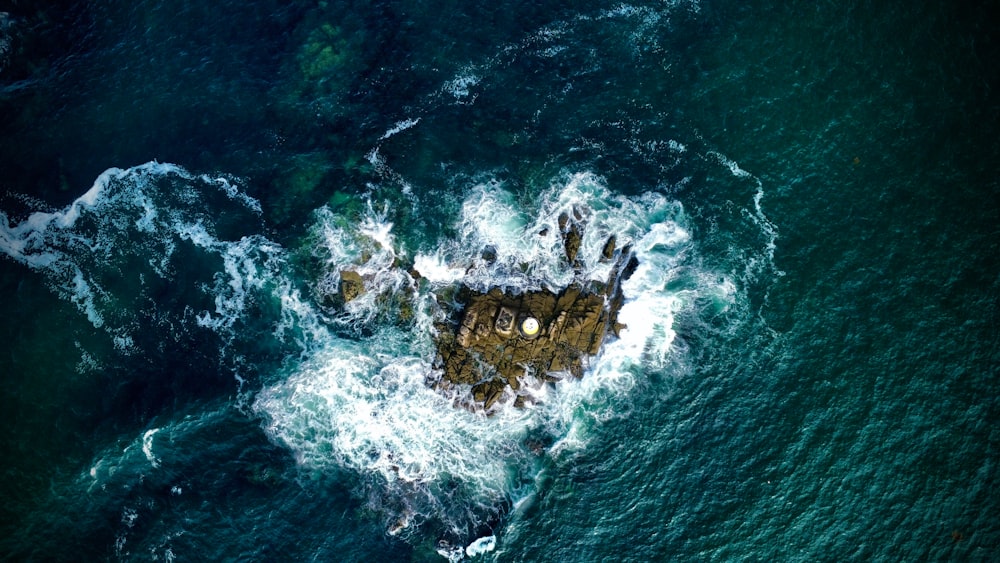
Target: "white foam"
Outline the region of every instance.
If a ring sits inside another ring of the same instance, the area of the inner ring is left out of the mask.
[[[326,207],[317,210],[316,215],[317,220],[311,231],[316,244],[314,255],[325,263],[327,273],[316,282],[316,289],[319,294],[331,296],[339,293],[340,273],[346,270],[353,271],[362,276],[365,292],[347,304],[341,317],[336,320],[342,324],[355,326],[371,324],[380,313],[380,304],[389,296],[414,287],[414,281],[408,273],[395,267],[406,254],[406,250],[398,246],[392,233],[393,223],[387,219],[388,206],[377,207],[369,201],[363,215],[356,225],[350,225],[347,219],[336,214]]]
[[[64,229],[72,226],[85,208],[96,206],[100,195],[108,182],[122,173],[119,169],[113,168],[104,172],[87,192],[68,206],[65,210],[57,212],[33,212],[24,222],[12,227],[6,214],[0,212],[0,250],[9,256],[32,267],[41,268],[48,267],[61,256],[57,253],[44,251],[46,244],[46,232],[50,225]]]
[[[456,512],[470,518],[467,506],[493,506],[501,499],[514,498],[525,484],[511,481],[512,468],[532,463],[524,438],[540,428],[560,439],[554,448],[558,453],[586,446],[591,421],[614,416],[634,388],[638,369],[655,370],[667,365],[675,348],[674,315],[706,291],[725,299],[725,293],[700,284],[719,276],[696,277],[677,291],[670,288],[693,245],[681,206],[654,192],[630,199],[611,192],[594,174],[575,174],[559,181],[533,201],[521,201],[498,183],[486,182],[472,187],[455,224],[457,236],[415,253],[415,268],[428,283],[418,285],[392,265],[405,253],[389,219],[392,210],[372,204],[356,226],[327,209],[319,210],[313,232],[318,254],[332,273],[351,268],[363,274],[368,295],[348,303],[347,314],[355,322],[370,322],[387,300],[377,298],[404,290],[413,294],[417,319],[412,328],[392,328],[371,323],[372,336],[359,339],[338,338],[320,328],[313,334],[322,344],[282,382],[263,389],[253,407],[265,418],[267,434],[289,447],[303,466],[322,469],[338,467],[376,476],[381,490],[371,496],[397,500],[377,502],[376,510],[385,511],[388,530],[395,534],[429,517],[449,522],[460,536],[470,523],[454,521]],[[552,386],[538,385],[535,409],[501,409],[490,418],[454,406],[451,399],[427,386],[440,376],[433,371],[435,292],[459,283],[478,289],[504,284],[515,290],[547,286],[557,289],[576,279],[606,280],[610,266],[600,256],[609,235],[616,235],[618,249],[630,244],[640,265],[623,287],[626,301],[618,316],[627,326],[619,339],[610,339],[580,381],[568,380]],[[565,259],[558,217],[576,212],[583,217],[584,227],[576,275]],[[464,557],[463,548],[441,549],[444,557]],[[487,245],[497,251],[494,264],[480,255]],[[462,483],[462,494],[441,489],[452,482]],[[483,550],[492,545],[486,537],[472,549]]]
[[[435,549],[437,553],[452,563],[456,563],[462,561],[465,557],[463,548],[459,546],[442,546]]]
[[[199,248],[204,256],[216,258],[222,267],[209,281],[195,280],[199,289],[210,294],[216,307],[190,315],[177,310],[164,313],[176,316],[166,323],[197,323],[217,331],[229,331],[256,294],[264,291],[269,279],[281,276],[282,250],[257,234],[227,241],[216,232],[218,216],[241,212],[260,213],[260,205],[225,177],[195,176],[175,165],[152,162],[126,170],[111,168],[102,173],[84,194],[60,211],[34,213],[14,226],[7,215],[0,211],[0,252],[43,274],[51,288],[83,313],[93,326],[107,332],[118,351],[127,354],[136,352],[136,333],[144,326],[139,313],[159,300],[147,288],[170,284],[178,271],[191,269],[175,257],[179,245]],[[222,191],[235,205],[220,204],[216,192]],[[187,275],[207,275],[188,271]]]
[[[420,118],[411,118],[399,121],[391,128],[386,131],[379,139],[381,141],[389,138],[401,132],[414,126],[420,122]]]
[[[135,221],[136,226],[140,231],[153,232],[156,230],[156,221],[158,213],[154,204],[147,195],[140,193],[135,195],[135,204],[143,209],[143,215]]]
[[[78,268],[72,267],[73,275],[69,289],[70,300],[76,304],[85,314],[94,327],[99,328],[104,324],[103,316],[98,312],[94,302],[94,293],[89,282],[84,277],[83,273]]]
[[[531,432],[541,430],[559,438],[557,451],[587,446],[590,419],[612,416],[634,387],[636,368],[655,369],[669,360],[675,336],[672,326],[675,313],[698,295],[711,291],[725,301],[728,292],[698,282],[682,291],[668,289],[691,246],[681,206],[654,192],[630,199],[608,190],[601,178],[586,173],[563,177],[533,200],[519,198],[494,181],[471,187],[454,226],[457,235],[415,252],[413,263],[428,283],[418,284],[396,265],[408,255],[407,233],[395,233],[390,207],[370,203],[355,223],[324,208],[317,211],[310,234],[327,274],[316,283],[317,292],[335,292],[341,270],[352,269],[362,275],[367,293],[349,303],[333,326],[366,327],[365,338],[338,338],[284,272],[286,251],[258,234],[229,240],[216,232],[215,208],[205,209],[205,183],[223,190],[229,199],[256,213],[255,201],[240,196],[230,182],[194,177],[176,166],[151,163],[132,170],[106,170],[87,193],[61,212],[35,214],[12,228],[6,215],[0,213],[0,251],[41,272],[98,327],[104,327],[125,351],[134,347],[132,310],[101,285],[134,273],[120,270],[138,255],[151,269],[137,275],[170,277],[179,247],[207,258],[218,270],[198,288],[212,298],[212,307],[191,313],[197,325],[225,334],[234,333],[254,299],[264,293],[282,307],[273,334],[299,341],[305,358],[283,380],[261,390],[251,407],[264,418],[269,436],[287,445],[303,466],[322,469],[346,468],[376,479],[365,479],[379,490],[371,497],[391,499],[376,507],[398,531],[433,517],[449,524],[460,537],[469,527],[473,506],[490,512],[525,486],[515,476],[535,459],[523,442]],[[606,280],[611,266],[600,257],[608,236],[615,234],[619,249],[631,244],[641,264],[623,288],[627,300],[618,317],[629,327],[594,360],[583,380],[538,387],[536,409],[503,409],[491,418],[453,406],[453,400],[427,386],[439,376],[433,369],[437,290],[460,283],[481,291],[497,285],[518,291],[546,287],[557,290],[573,281]],[[566,262],[558,217],[577,213],[585,222],[576,271]],[[394,296],[405,292],[412,300],[415,320],[404,328],[376,322]],[[156,428],[143,433],[140,449],[151,466],[158,467]],[[481,256],[487,245],[496,251],[492,264]]]
[[[237,241],[220,241],[207,235],[199,228],[190,240],[198,245],[216,252],[223,259],[223,270],[215,274],[215,284],[211,291],[214,296],[215,311],[202,311],[197,317],[199,325],[217,330],[229,330],[242,316],[252,296],[264,289],[271,277],[280,272],[280,265],[283,261],[283,250],[260,236],[245,237]]]
[[[275,291],[280,303],[280,320],[275,326],[273,333],[276,338],[281,341],[287,341],[292,338],[301,350],[308,350],[317,342],[323,342],[326,335],[326,330],[312,305],[303,299],[300,291],[292,285],[289,280],[282,280],[277,285]]]
[[[446,398],[425,385],[431,367],[425,358],[406,355],[408,335],[384,333],[362,343],[332,338],[326,348],[305,364],[285,382],[264,390],[257,398],[255,408],[268,419],[268,432],[293,448],[300,463],[314,467],[345,466],[363,472],[380,474],[386,483],[414,484],[439,482],[452,476],[476,485],[482,491],[501,491],[505,489],[506,472],[500,454],[517,448],[517,441],[526,431],[526,417],[518,413],[491,419],[454,407]]]
[[[242,204],[242,205],[258,214],[262,213],[261,205],[259,201],[242,191],[228,179],[223,177],[213,177],[206,174],[199,176],[199,179],[207,184],[214,185],[224,192],[229,198]]]
[[[727,167],[734,176],[741,178],[749,178],[753,176],[750,173],[740,167],[738,163],[722,154],[714,151],[707,154],[714,157],[722,164]]]
[[[690,237],[679,223],[663,220],[648,224],[648,230],[634,241],[633,247],[640,264],[631,277],[621,284],[626,301],[618,313],[618,321],[626,326],[620,333],[620,338],[607,340],[599,357],[592,359],[591,366],[581,381],[561,381],[557,386],[559,394],[542,407],[550,411],[548,416],[563,430],[562,436],[552,447],[553,454],[561,455],[586,447],[593,422],[617,416],[621,403],[627,403],[640,369],[643,373],[663,369],[671,362],[676,334],[673,327],[675,315],[706,288],[696,287],[690,290],[670,291],[668,287],[688,249]],[[658,198],[647,198],[652,212],[648,217],[659,217],[674,206]],[[641,220],[644,215],[635,215]],[[675,220],[683,217],[674,215]]]
[[[122,512],[121,521],[128,528],[134,527],[135,523],[138,519],[139,514],[137,510],[133,508],[129,507],[125,507]],[[124,544],[124,540],[122,543]]]
[[[610,193],[593,174],[576,174],[544,194],[536,204],[538,211],[530,216],[521,211],[527,202],[520,202],[499,183],[483,183],[472,187],[471,194],[463,204],[456,228],[459,234],[456,240],[444,240],[434,250],[416,253],[417,270],[435,284],[450,284],[460,279],[474,289],[483,291],[493,286],[523,290],[564,287],[575,279],[604,281],[610,273],[611,263],[602,260],[602,251],[609,236],[615,234],[619,248],[631,243],[646,226],[635,221],[635,217],[649,217],[653,212],[666,213],[671,206],[659,195],[633,201]],[[577,273],[566,264],[562,237],[559,232],[559,216],[572,216],[575,212],[585,212],[585,226],[578,255],[579,269]],[[497,259],[492,265],[480,259],[479,255],[488,246],[496,251]],[[461,267],[474,266],[466,273],[459,273]]]
[[[449,93],[459,102],[468,103],[475,100],[475,95],[470,98],[471,88],[479,84],[481,78],[477,75],[473,73],[465,73],[447,82],[443,87],[443,91]]]
[[[142,439],[142,450],[146,458],[153,468],[159,468],[160,461],[154,454],[152,450],[153,448],[153,437],[159,432],[160,428],[154,428],[144,432]]]
[[[447,285],[455,283],[461,280],[465,275],[468,267],[455,264],[449,264],[439,249],[430,254],[416,254],[414,262],[414,268],[420,275],[436,285]]]
[[[753,197],[753,211],[744,210],[744,215],[750,218],[761,230],[767,240],[764,252],[763,259],[752,257],[746,260],[743,280],[748,283],[755,281],[763,271],[778,278],[785,274],[775,266],[774,255],[779,237],[778,228],[765,214],[762,203],[764,196],[763,183],[757,177],[740,167],[738,163],[722,154],[717,152],[709,152],[719,163],[727,167],[735,177],[752,180],[756,188]],[[768,297],[769,290],[765,295],[765,301]]]
[[[134,340],[132,336],[126,333],[114,336],[112,339],[115,349],[123,353],[130,353],[134,351]]]
[[[366,154],[366,158],[376,171],[380,173],[390,173],[391,171],[388,166],[384,157],[380,153],[379,147],[377,145]]]
[[[359,230],[364,235],[368,237],[379,245],[386,252],[381,257],[386,258],[394,257],[394,239],[391,233],[393,227],[393,223],[389,222],[386,218],[388,211],[388,206],[384,207],[381,211],[377,212],[369,201],[368,208],[368,212],[362,219]]]
[[[465,552],[468,557],[473,557],[493,551],[495,548],[497,539],[495,535],[489,535],[491,536],[482,537],[477,539],[471,543],[465,548]]]

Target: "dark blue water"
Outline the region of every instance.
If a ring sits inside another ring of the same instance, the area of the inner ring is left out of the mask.
[[[406,560],[589,561],[618,560],[997,560],[1000,556],[998,480],[1000,240],[998,54],[991,3],[957,5],[682,2],[539,4],[264,2],[219,3],[154,0],[0,5],[0,259],[2,400],[0,555],[11,560]],[[461,284],[517,290],[567,283],[567,269],[541,231],[572,206],[586,210],[592,236],[581,251],[585,274],[600,278],[599,250],[608,233],[635,244],[642,265],[626,288],[628,329],[592,361],[584,378],[545,388],[534,408],[487,417],[457,409],[432,389],[435,301]],[[335,297],[340,269],[364,273],[367,297],[346,306]],[[486,245],[498,250],[497,266],[468,268]]]

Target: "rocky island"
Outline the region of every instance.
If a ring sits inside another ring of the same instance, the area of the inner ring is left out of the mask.
[[[610,277],[604,282],[575,282],[557,292],[546,290],[512,293],[493,288],[484,293],[463,288],[457,300],[461,306],[449,320],[438,324],[436,368],[441,369],[441,378],[434,384],[438,389],[449,390],[465,385],[471,386],[471,404],[465,406],[490,412],[501,398],[513,396],[513,405],[520,408],[532,400],[531,388],[568,377],[581,377],[589,358],[598,354],[609,332],[617,336],[623,326],[616,318],[624,300],[620,282],[629,278],[639,264],[629,246],[617,249],[615,237],[611,236],[603,246],[602,261],[613,262]],[[576,256],[580,246],[582,226],[578,220],[565,214],[558,218],[568,266],[578,270]]]
[[[490,414],[501,404],[511,403],[520,408],[534,401],[535,393],[540,387],[570,377],[581,378],[590,358],[598,354],[609,333],[617,337],[624,325],[618,322],[618,313],[624,301],[621,285],[636,269],[638,262],[629,245],[618,248],[615,235],[610,236],[603,246],[600,261],[611,264],[609,277],[602,282],[584,278],[578,258],[584,227],[583,214],[576,210],[571,214],[560,214],[558,225],[564,248],[565,265],[577,274],[569,285],[557,290],[506,291],[496,286],[482,293],[464,285],[436,298],[443,314],[436,323],[436,355],[433,374],[427,384],[455,398],[456,405]],[[342,302],[351,301],[365,292],[365,280],[356,271],[340,271],[339,291]],[[490,263],[497,259],[495,249],[487,248],[482,251],[482,260]],[[419,272],[410,270],[414,280],[421,277]]]

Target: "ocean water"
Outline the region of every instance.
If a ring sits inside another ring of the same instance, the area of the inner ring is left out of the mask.
[[[244,561],[633,561],[1000,560],[1000,312],[999,47],[987,4],[654,1],[625,3],[215,2],[0,3],[0,403],[0,557],[5,560]],[[606,279],[600,253],[609,234],[633,246],[641,264],[624,287],[623,334],[608,341],[580,380],[539,387],[534,405],[489,417],[452,406],[456,398],[434,391],[434,324],[458,287],[559,288],[573,280],[555,233],[559,214],[575,209],[587,217],[579,278]],[[365,276],[367,293],[344,307],[334,298],[345,267]],[[479,258],[488,246],[498,255],[492,264]]]

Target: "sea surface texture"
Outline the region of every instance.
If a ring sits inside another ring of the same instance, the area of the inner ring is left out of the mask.
[[[995,561],[1000,557],[1000,57],[994,2],[762,2],[658,0],[630,2],[64,0],[0,3],[0,557],[21,561]],[[633,249],[639,266],[623,287],[622,329],[576,378],[537,386],[526,409],[508,405],[491,416],[458,406],[461,397],[436,390],[435,327],[459,290],[556,291],[576,280],[606,280],[605,240]],[[585,225],[576,267],[568,264],[558,235],[561,215],[576,213]],[[366,292],[345,304],[338,292],[343,269],[362,276]]]

